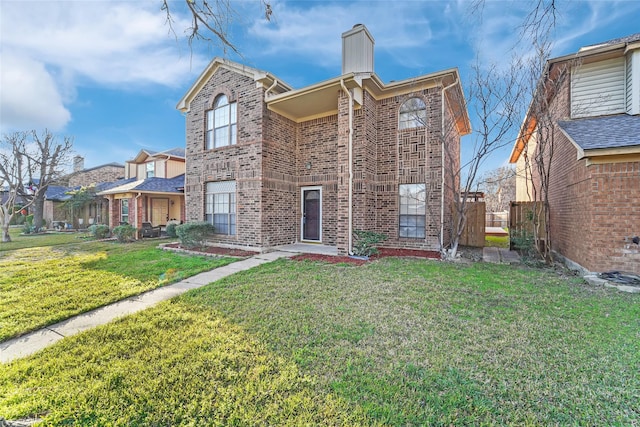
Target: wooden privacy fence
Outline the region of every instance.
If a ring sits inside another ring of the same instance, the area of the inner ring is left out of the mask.
[[[461,233],[459,244],[463,246],[484,247],[485,243],[485,202],[467,202],[467,215],[466,224],[462,234]],[[454,210],[453,215],[454,222],[457,218],[457,214]]]
[[[545,222],[544,203],[539,201],[537,202],[510,202],[509,224],[510,244],[510,249],[517,249],[514,244],[514,240],[523,239],[532,239],[537,235],[539,241],[544,240],[545,226]]]

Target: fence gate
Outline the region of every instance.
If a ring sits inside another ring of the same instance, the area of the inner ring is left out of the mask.
[[[485,243],[485,202],[470,202],[468,201],[466,205],[467,207],[467,218],[465,227],[460,237],[459,244],[463,246],[480,247],[484,247]],[[454,220],[456,216],[454,211]]]

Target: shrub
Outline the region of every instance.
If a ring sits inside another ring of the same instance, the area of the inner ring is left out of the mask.
[[[91,225],[88,229],[89,232],[94,238],[99,239],[104,239],[110,236],[110,231],[108,226],[103,224],[93,224],[95,225]]]
[[[35,228],[33,225],[33,216],[32,214],[25,216],[25,221],[22,229],[24,234],[30,234],[36,232]]]
[[[387,240],[387,236],[383,234],[370,231],[358,230],[354,230],[354,234],[357,240],[354,242],[353,249],[354,255],[360,256],[364,256],[368,257],[377,254],[378,252],[376,245],[386,240]]]
[[[189,248],[203,247],[208,237],[209,237],[213,234],[215,230],[213,225],[207,222],[193,222],[180,225],[177,226],[175,230],[182,246]]]
[[[166,226],[166,233],[168,237],[175,238],[177,237],[176,229],[177,225],[176,223],[171,223]]]
[[[112,233],[117,239],[120,243],[129,242],[135,240],[137,229],[131,225],[125,224],[127,225],[120,225],[113,228]]]

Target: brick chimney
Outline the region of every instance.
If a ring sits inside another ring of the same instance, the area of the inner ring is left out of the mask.
[[[367,29],[363,24],[356,24],[352,29],[342,34],[342,74],[355,73],[374,73],[374,47],[375,41]]]
[[[73,172],[78,172],[84,169],[84,157],[78,155],[73,158]]]

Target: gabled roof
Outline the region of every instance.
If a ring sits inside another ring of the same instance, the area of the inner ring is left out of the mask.
[[[534,98],[542,91],[550,100],[556,93],[550,93],[548,88],[545,84],[549,78],[553,81],[562,73],[564,68],[573,61],[579,60],[581,64],[585,64],[625,55],[628,50],[640,48],[640,32],[630,35],[583,47],[574,53],[554,58],[548,60],[543,71],[542,76],[539,81]],[[532,110],[534,105],[532,104],[526,114],[515,142],[509,160],[510,163],[516,163],[533,133],[537,125],[537,118]],[[596,122],[592,122],[588,124],[578,125],[583,128],[589,125],[592,129]],[[604,125],[609,122],[604,121],[599,124]]]
[[[124,170],[124,165],[114,162],[110,163],[104,164],[89,168],[86,168],[79,171],[72,172],[71,175],[81,172],[87,172],[95,170],[106,167],[112,167],[123,168]]]
[[[131,160],[128,162],[135,163],[142,163],[146,161],[149,157],[158,158],[170,158],[184,160],[185,158],[185,149],[182,147],[178,147],[170,149],[163,151],[156,151],[147,149],[143,149]]]
[[[628,153],[640,153],[640,116],[635,116],[624,114],[618,115],[557,122],[561,130],[578,149],[578,159],[592,155],[623,154]]]
[[[170,194],[182,194],[184,191],[184,174],[171,178],[160,178],[156,177],[139,180],[130,179],[123,182],[110,188],[96,193],[99,195],[104,195],[126,193],[132,192]]]
[[[176,108],[182,112],[186,112],[190,110],[190,103],[214,74],[221,68],[226,69],[253,79],[256,83],[264,86],[269,92],[280,93],[292,90],[290,86],[270,73],[263,71],[219,57],[215,57],[209,64],[192,85],[184,96],[177,104]]]

